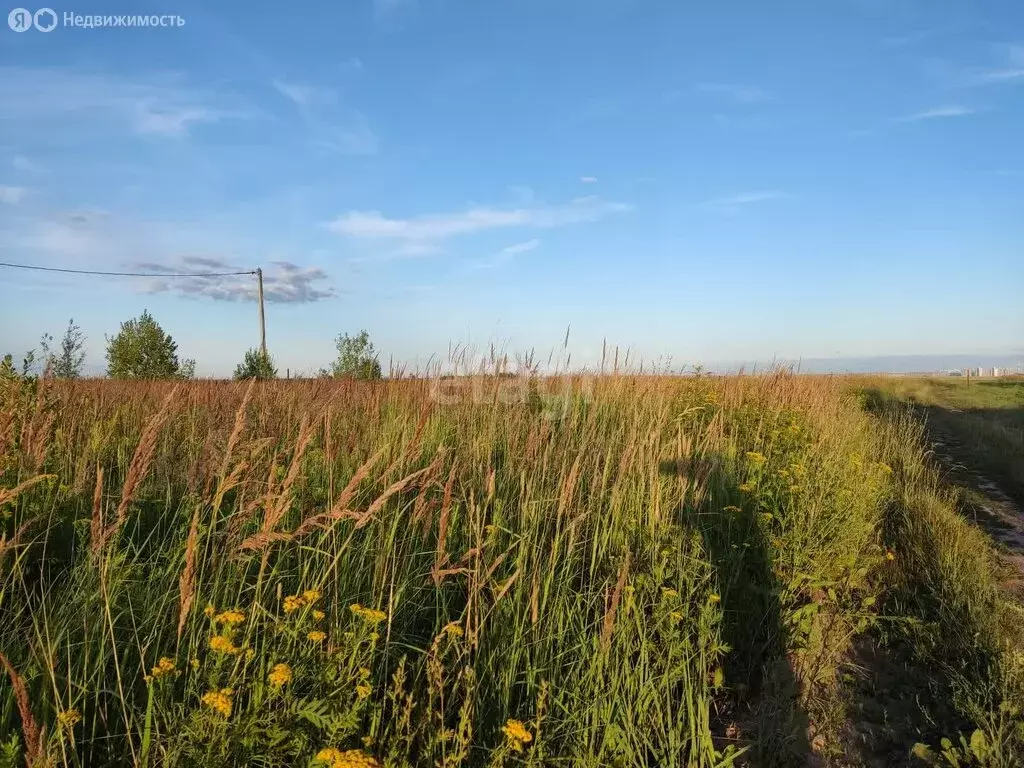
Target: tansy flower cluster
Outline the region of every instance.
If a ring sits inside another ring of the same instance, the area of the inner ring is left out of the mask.
[[[521,721],[513,719],[509,719],[506,724],[501,730],[505,734],[508,744],[516,751],[521,751],[524,744],[531,742],[533,737]]]
[[[269,682],[276,687],[280,687],[292,681],[293,676],[293,672],[291,667],[286,663],[278,663],[272,669],[268,676]]]
[[[70,708],[70,709],[59,712],[57,716],[58,722],[64,727],[71,730],[77,723],[81,721],[81,715],[78,709],[74,708]]]
[[[290,614],[306,606],[311,605],[320,599],[321,595],[320,591],[315,589],[308,589],[301,594],[289,595],[283,599],[283,609],[286,614]],[[322,617],[322,612],[318,612]]]
[[[330,768],[380,768],[380,764],[375,758],[363,751],[356,749],[344,751],[331,747],[320,750],[315,757],[316,761],[324,764]]]
[[[158,662],[157,665],[152,668],[150,677],[153,679],[157,679],[173,673],[176,671],[176,666],[174,660],[168,657],[161,657]]]
[[[313,630],[308,633],[307,637],[311,642],[315,643],[319,643],[324,641],[327,635],[323,632],[318,630]]]
[[[223,688],[209,691],[208,693],[204,694],[201,700],[204,704],[223,716],[230,717],[233,702],[232,697],[234,691],[230,688]]]
[[[233,626],[242,623],[245,619],[245,613],[236,609],[230,609],[232,610],[227,610],[215,616],[213,621],[227,624],[225,625]]]
[[[216,635],[211,638],[209,644],[212,651],[229,655],[234,655],[239,653],[241,649],[235,645],[231,639],[222,635]]]
[[[350,606],[350,609],[354,615],[360,618],[368,624],[372,626],[380,623],[387,618],[385,613],[375,609],[364,607],[357,603]]]

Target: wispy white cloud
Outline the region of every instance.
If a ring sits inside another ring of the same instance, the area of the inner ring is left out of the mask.
[[[22,201],[26,195],[28,191],[25,187],[15,186],[8,186],[0,185],[0,203],[11,205],[15,205]]]
[[[597,183],[598,179],[593,176],[581,176],[579,181],[585,184],[590,184]]]
[[[5,106],[0,120],[46,127],[63,124],[69,119],[95,118],[126,127],[136,134],[174,137],[184,135],[197,125],[253,116],[254,110],[227,94],[192,87],[178,76],[169,75],[135,79],[114,75],[66,70],[20,67],[0,67],[0,100]]]
[[[538,239],[533,239],[505,247],[499,252],[505,255],[513,256],[534,250],[539,246],[541,241]]]
[[[728,210],[734,210],[743,206],[764,202],[789,198],[793,196],[781,190],[761,190],[739,193],[724,197],[712,199],[701,203],[700,207]]]
[[[414,241],[438,241],[456,236],[503,228],[526,228],[543,229],[596,221],[606,216],[632,209],[629,204],[603,201],[595,197],[582,197],[560,206],[504,209],[491,207],[476,207],[457,213],[426,215],[409,218],[389,218],[377,211],[351,211],[328,223],[327,228],[339,234],[357,238]]]
[[[959,105],[944,105],[901,117],[897,118],[897,122],[915,122],[928,120],[953,118],[967,116],[974,114],[978,112],[976,108]]]
[[[283,96],[293,103],[310,133],[312,145],[342,154],[357,155],[375,154],[379,143],[366,118],[362,113],[341,103],[337,92],[333,89],[280,79],[272,80],[273,87]]]
[[[493,268],[510,261],[517,257],[518,255],[532,251],[539,247],[541,242],[538,238],[526,241],[507,246],[491,256],[471,263],[470,266],[474,269],[482,269]]]
[[[759,87],[732,83],[710,82],[699,82],[694,87],[697,91],[707,93],[720,95],[727,98],[737,104],[752,104],[765,102],[773,99],[773,94]]]

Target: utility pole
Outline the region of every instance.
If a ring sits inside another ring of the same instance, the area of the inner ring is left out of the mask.
[[[267,354],[265,324],[264,299],[263,277],[262,268],[257,268],[256,272],[258,287],[258,294],[260,334],[260,345],[261,353],[265,358]]]

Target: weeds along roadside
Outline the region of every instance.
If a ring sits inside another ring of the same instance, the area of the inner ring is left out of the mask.
[[[224,764],[257,758],[284,765],[321,756],[323,765],[364,758],[390,765],[442,764],[711,765],[748,761],[784,765],[812,747],[824,755],[840,753],[845,712],[835,681],[852,640],[877,622],[879,599],[904,611],[925,609],[899,595],[924,593],[907,581],[926,555],[934,561],[930,582],[949,605],[936,627],[985,610],[944,559],[952,538],[896,528],[891,509],[909,492],[914,446],[903,426],[881,443],[841,381],[783,375],[687,380],[622,376],[599,380],[591,397],[574,397],[556,419],[539,402],[436,405],[425,382],[219,384],[86,382],[65,386],[4,384],[3,488],[51,474],[6,503],[0,581],[1,651],[26,695],[4,682],[1,716],[11,749],[64,761]],[[987,663],[965,667],[963,688],[974,686]]]

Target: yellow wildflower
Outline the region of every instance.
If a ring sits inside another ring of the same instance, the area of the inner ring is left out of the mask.
[[[200,662],[197,658],[193,658],[192,660],[191,658],[190,664],[193,670],[198,670],[200,666]]]
[[[293,677],[293,672],[291,667],[286,663],[278,663],[272,669],[268,676],[268,680],[274,687],[280,687],[290,682]]]
[[[324,764],[330,768],[380,768],[380,762],[364,751],[356,749],[344,751],[331,747],[320,750],[315,757],[316,762]]]
[[[81,715],[78,709],[74,708],[58,712],[57,718],[60,724],[67,729],[72,729],[77,723],[81,721]]]
[[[358,671],[358,675],[361,680],[365,680],[365,679],[369,678],[371,673],[369,669],[365,667],[361,667]]]
[[[303,592],[302,597],[304,601],[308,604],[312,604],[320,599],[321,595],[320,591],[315,589],[310,589]]]
[[[231,626],[239,624],[245,620],[245,613],[236,609],[232,609],[223,612],[218,615],[216,615],[214,620]]]
[[[370,685],[363,683],[356,686],[357,699],[362,700],[368,698],[372,692],[372,688]]]
[[[721,667],[717,667],[714,671],[713,676],[713,686],[716,688],[721,688],[724,683],[724,672]]]
[[[251,661],[255,657],[256,653],[254,649],[248,647],[245,651],[245,657],[247,661]]]
[[[229,688],[215,689],[203,695],[201,702],[225,717],[229,717],[232,709],[232,700],[233,690]]]
[[[307,634],[307,638],[311,641],[315,643],[320,643],[326,638],[326,634],[321,631],[315,630],[311,631]]]
[[[300,609],[305,603],[304,599],[300,596],[296,595],[288,595],[283,600],[283,609],[286,614],[292,613]]]
[[[672,611],[670,614],[670,618],[677,623],[683,620],[683,614],[678,611]]]
[[[894,552],[891,550],[887,550],[885,556],[887,561],[894,561],[896,556]]]
[[[766,457],[760,452],[752,451],[748,451],[746,454],[747,459],[752,463],[759,466],[766,462]]]
[[[720,602],[721,598],[717,593],[710,594],[708,599],[710,604],[716,604]]]
[[[216,614],[216,610],[212,603],[208,603],[204,610],[204,614],[208,617],[212,617]]]
[[[748,483],[744,483],[739,486],[739,490],[744,493],[752,493],[755,489],[755,485],[749,482]]]
[[[451,622],[442,629],[442,633],[455,637],[461,637],[464,635],[464,631],[458,622]]]
[[[794,475],[800,477],[806,474],[806,466],[800,462],[792,464],[790,468]]]
[[[317,609],[312,611],[312,616],[315,621],[319,621],[324,619],[326,614],[321,610]]]
[[[364,607],[357,603],[350,606],[350,610],[357,616],[370,625],[375,625],[380,623],[388,617],[384,612],[370,608]]]
[[[505,735],[510,746],[516,751],[521,751],[524,744],[532,741],[532,735],[520,720],[509,719],[506,724],[501,730]]]
[[[789,492],[793,494],[797,494],[802,490],[802,486],[798,484],[794,484],[789,487]]]
[[[890,466],[884,463],[879,463],[878,466],[883,473],[887,475],[892,474],[893,470]]]
[[[668,599],[672,599],[678,597],[678,593],[676,589],[662,587],[661,591],[663,598]]]
[[[176,671],[176,666],[174,660],[168,657],[161,657],[159,660],[157,665],[152,668],[151,673],[151,678],[159,678],[172,673]]]
[[[215,652],[231,655],[239,653],[241,649],[234,645],[230,638],[220,635],[216,635],[210,639],[209,645],[211,650]]]

